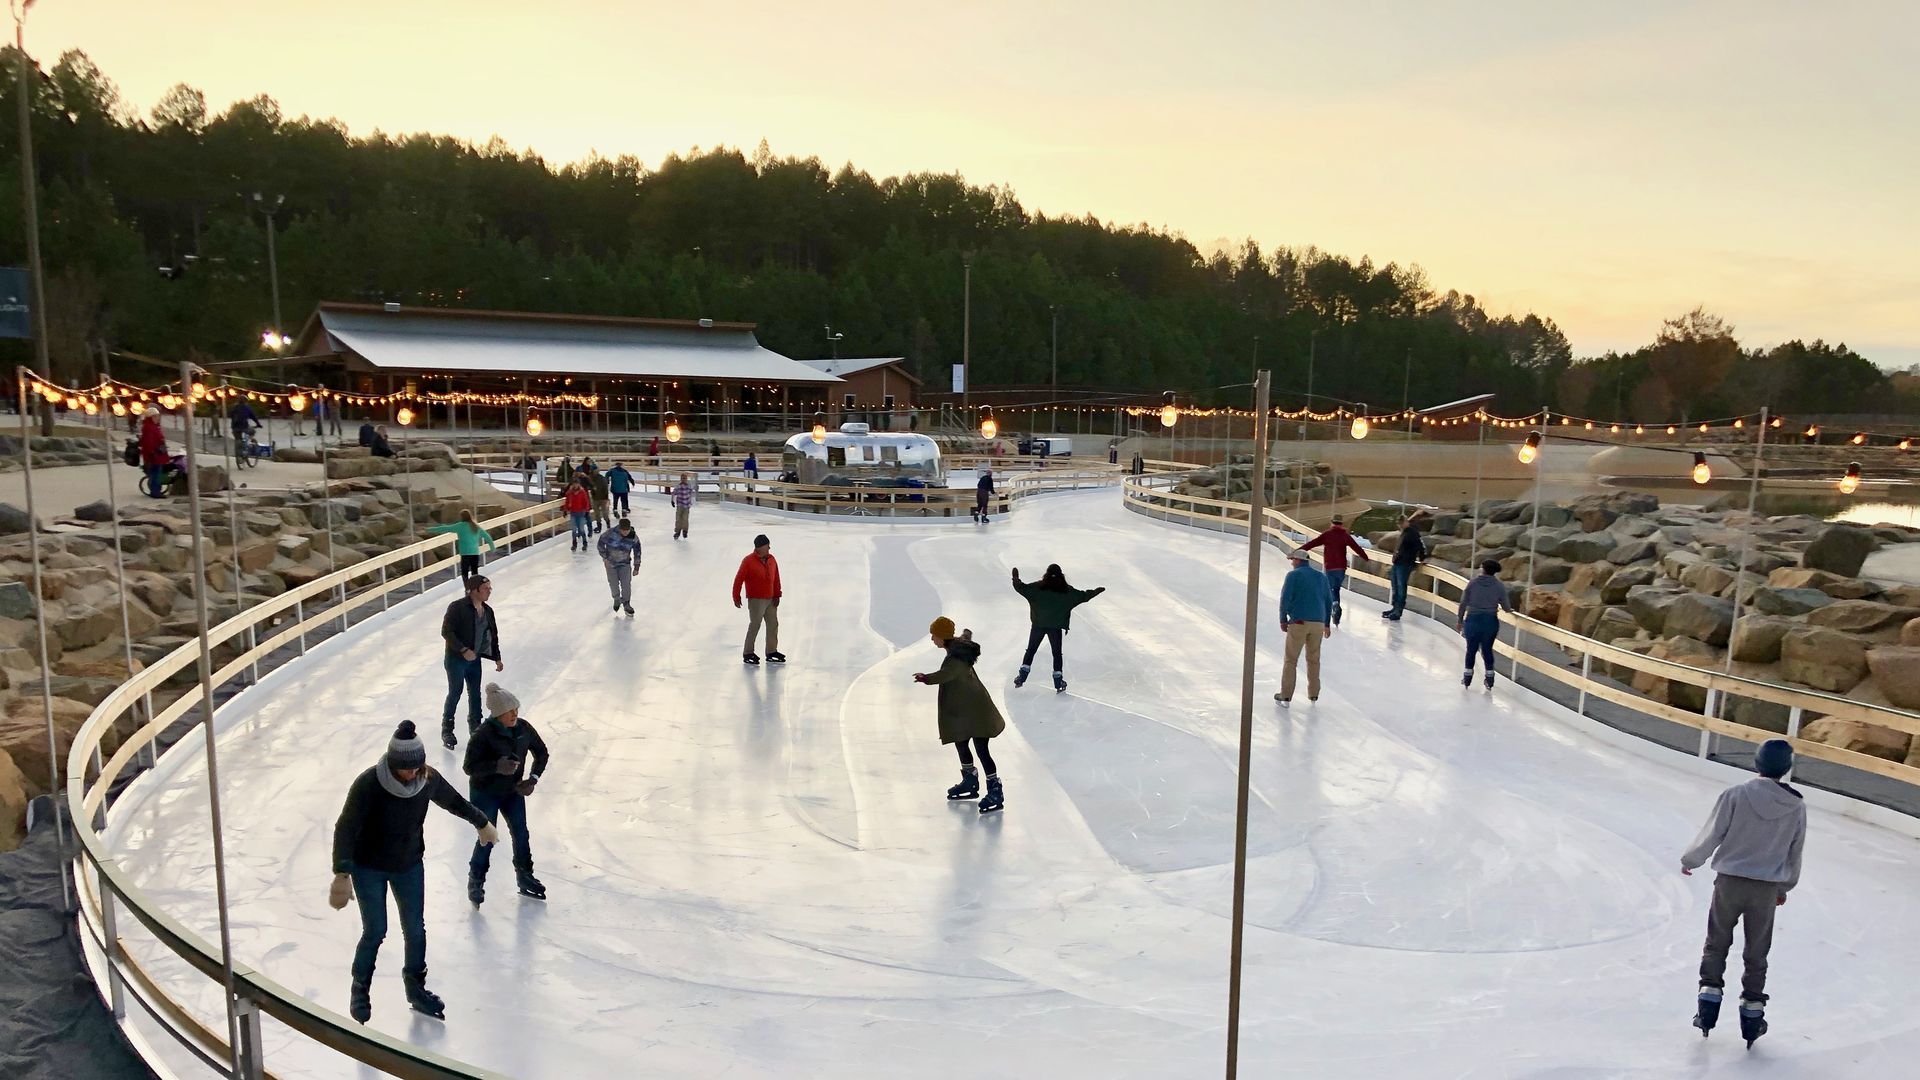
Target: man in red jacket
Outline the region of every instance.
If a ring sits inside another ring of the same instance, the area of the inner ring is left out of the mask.
[[[744,643],[743,662],[748,665],[759,665],[760,658],[755,651],[757,637],[764,621],[766,629],[767,662],[784,663],[787,659],[778,649],[778,607],[782,593],[780,574],[777,560],[770,554],[770,539],[762,533],[754,537],[754,551],[742,559],[732,586],[732,598],[736,608],[741,607],[743,586],[749,615],[749,625]]]
[[[1344,526],[1342,517],[1335,515],[1326,531],[1299,546],[1298,550],[1303,551],[1316,547],[1322,547],[1324,566],[1332,596],[1332,623],[1339,626],[1342,616],[1341,593],[1348,567],[1346,551],[1350,548],[1363,562],[1371,562],[1370,557]]]

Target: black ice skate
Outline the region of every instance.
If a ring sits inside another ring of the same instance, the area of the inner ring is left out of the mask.
[[[623,605],[623,609],[624,614],[630,617],[635,614],[634,610],[629,603],[628,605]]]
[[[533,876],[531,870],[516,872],[518,890],[521,895],[540,900],[546,900],[546,893],[543,883]]]
[[[1022,687],[1026,681],[1030,673],[1030,666],[1026,665],[1022,665],[1017,675],[1013,681],[1013,685],[1016,689]]]
[[[756,654],[749,652],[743,654],[743,663],[750,666],[758,666],[761,662],[760,657]]]
[[[458,742],[452,722],[448,721],[443,723],[441,735],[441,740],[445,748],[452,749],[457,748]]]
[[[1488,672],[1484,678],[1484,686],[1486,690],[1490,691],[1494,688],[1495,680],[1495,676],[1492,672]]]
[[[1068,688],[1062,672],[1056,670],[1053,674],[1053,685],[1057,692],[1063,692]]]
[[[350,1015],[357,1023],[367,1023],[371,1018],[370,984],[356,980],[351,983],[350,994]]]
[[[1701,1031],[1703,1038],[1707,1037],[1716,1024],[1722,1000],[1722,989],[1715,987],[1702,986],[1699,990],[1696,1015],[1691,1023]]]
[[[1462,684],[1463,688],[1470,688],[1472,681],[1473,674],[1471,668],[1463,673]]]
[[[424,972],[417,974],[407,974],[403,976],[408,1004],[413,1010],[435,1019],[445,1020],[445,1002],[436,994],[426,989],[424,985]]]
[[[949,801],[958,801],[978,798],[980,791],[976,767],[970,765],[962,766],[962,778],[960,783],[949,788],[946,796]]]
[[[1739,1017],[1742,1037],[1750,1050],[1756,1040],[1768,1031],[1768,1024],[1764,1016],[1764,1003],[1742,999],[1739,1005]]]
[[[467,881],[467,892],[470,902],[477,907],[483,904],[485,897],[485,879],[483,875],[475,873],[470,869]]]
[[[785,663],[787,659],[783,653],[771,649],[766,656],[767,663]]]
[[[980,801],[978,805],[978,813],[983,814],[1001,811],[1004,806],[1004,802],[1001,782],[997,776],[991,775],[987,777],[987,793]]]

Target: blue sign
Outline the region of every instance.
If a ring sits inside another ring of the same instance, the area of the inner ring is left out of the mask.
[[[28,272],[21,268],[0,267],[0,338],[32,338],[29,301],[30,293],[30,280]]]

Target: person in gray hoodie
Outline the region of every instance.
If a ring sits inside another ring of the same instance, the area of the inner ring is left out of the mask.
[[[1495,678],[1493,646],[1498,636],[1500,610],[1513,611],[1505,585],[1497,578],[1502,568],[1498,561],[1489,559],[1482,563],[1482,574],[1472,579],[1464,590],[1457,614],[1456,630],[1466,638],[1465,667],[1462,682],[1463,687],[1471,687],[1476,651],[1481,655],[1486,689],[1492,690]]]
[[[1806,810],[1802,795],[1782,780],[1792,770],[1794,757],[1791,745],[1781,738],[1764,742],[1754,756],[1759,777],[1727,789],[1719,795],[1712,814],[1692,846],[1681,857],[1682,874],[1689,875],[1710,859],[1717,873],[1700,971],[1699,1010],[1693,1023],[1706,1036],[1716,1021],[1724,985],[1723,976],[1736,924],[1744,925],[1743,974],[1740,1013],[1742,1035],[1749,1045],[1768,1029],[1764,1017],[1765,987],[1775,914],[1799,880],[1806,829]]]

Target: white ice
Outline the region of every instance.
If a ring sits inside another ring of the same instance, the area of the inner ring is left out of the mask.
[[[429,980],[450,1003],[445,1024],[417,1017],[403,1005],[397,921],[375,977],[375,1026],[468,1062],[524,1077],[1185,1077],[1218,1075],[1223,1064],[1244,543],[1129,516],[1109,490],[1036,498],[988,526],[813,519],[699,506],[690,541],[675,542],[659,495],[636,505],[645,551],[633,620],[612,614],[598,560],[556,541],[492,564],[507,665],[501,674],[554,752],[529,813],[545,904],[514,895],[507,852],[496,853],[489,900],[475,911],[462,892],[471,827],[435,810],[428,827]],[[1502,681],[1493,693],[1459,688],[1459,639],[1424,620],[1388,625],[1361,599],[1326,649],[1326,689],[1318,705],[1276,709],[1278,560],[1267,567],[1254,766],[1242,1075],[1266,1077],[1899,1077],[1920,1071],[1913,974],[1920,957],[1920,841],[1814,801],[1804,883],[1781,912],[1772,962],[1772,1033],[1747,1052],[1732,1015],[1704,1042],[1688,1024],[1712,875],[1680,876],[1676,859],[1735,770],[1628,740]],[[357,918],[326,907],[331,829],[347,786],[407,717],[431,738],[444,692],[438,621],[453,588],[443,586],[274,674],[223,712],[220,751],[236,956],[295,991],[344,1014]],[[133,874],[173,914],[215,939],[205,771],[196,736],[117,803],[110,835]],[[937,740],[933,691],[909,679],[939,660],[924,629],[941,612],[973,630],[1011,727],[994,743],[1008,808],[989,818],[942,798],[958,762]],[[1077,613],[1067,644],[1068,694],[1054,694],[1042,669],[1023,690],[1010,687],[1027,623],[1007,570],[1036,575],[1053,560],[1079,585],[1110,590]],[[782,561],[784,669],[739,664],[743,619],[726,597],[735,564],[761,530]],[[355,1075],[309,1041],[272,1027],[266,1062],[281,1077]],[[160,962],[160,975],[217,1016],[213,985]],[[429,762],[458,779],[458,754],[432,746]]]

